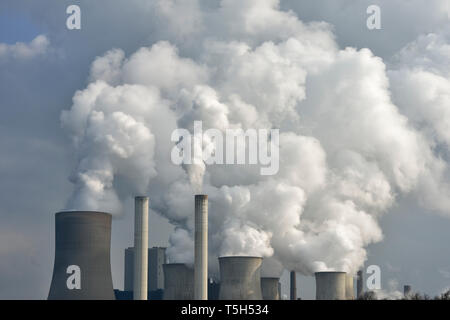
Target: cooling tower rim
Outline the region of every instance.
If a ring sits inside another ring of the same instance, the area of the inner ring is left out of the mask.
[[[275,279],[280,280],[280,277],[261,277],[261,279]]]
[[[168,267],[172,266],[174,267],[178,266],[182,266],[185,267],[189,269],[193,269],[195,267],[191,264],[187,263],[165,263],[164,262],[163,267],[166,266],[170,266]]]
[[[112,214],[107,212],[98,211],[80,210],[68,210],[64,211],[60,211],[55,213],[55,216],[66,215],[73,215],[77,216],[84,215],[105,215],[112,216]]]
[[[320,272],[315,272],[315,275],[322,274],[347,274],[347,272],[341,271],[318,271]]]
[[[230,258],[239,259],[258,259],[263,260],[263,257],[257,256],[219,256],[218,258],[219,260],[226,259],[232,259]]]
[[[205,199],[208,199],[208,195],[204,194],[197,194],[196,193],[195,198]]]
[[[135,196],[135,199],[143,200],[148,199],[150,198],[147,196]]]

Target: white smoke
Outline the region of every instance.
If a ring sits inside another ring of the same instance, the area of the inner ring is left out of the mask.
[[[280,11],[277,0],[223,0],[218,8],[210,8],[205,14],[196,2],[158,1],[155,10],[174,24],[162,34],[167,40],[140,49],[128,58],[118,48],[93,61],[89,87],[75,94],[72,109],[63,113],[62,122],[73,138],[79,162],[72,179],[77,187],[68,207],[80,209],[119,209],[119,198],[115,186],[117,178],[126,179],[130,194],[151,190],[152,205],[177,227],[170,239],[169,256],[172,262],[193,262],[193,193],[201,191],[209,195],[210,208],[209,217],[210,258],[215,263],[218,255],[256,255],[271,258],[270,274],[275,275],[285,268],[307,274],[317,271],[334,270],[355,272],[365,260],[367,245],[382,240],[383,235],[377,221],[395,202],[397,194],[422,191],[424,200],[440,200],[442,210],[450,197],[441,190],[447,165],[446,159],[438,156],[436,143],[448,143],[448,118],[436,118],[448,103],[448,73],[433,73],[431,66],[439,71],[448,49],[439,47],[449,42],[432,38],[440,49],[421,71],[401,67],[388,73],[385,63],[366,49],[339,49],[329,25],[322,22],[304,24],[292,12]],[[203,129],[280,129],[280,170],[275,176],[263,176],[251,165],[217,165],[206,167],[202,161],[182,168],[172,165],[170,158],[170,134],[177,127],[193,131],[194,120],[202,120]],[[173,19],[185,10],[191,14],[181,35],[177,33],[180,28]],[[415,60],[414,49],[408,48],[399,60]],[[416,105],[409,109],[409,97]],[[395,84],[391,100],[391,81]]]

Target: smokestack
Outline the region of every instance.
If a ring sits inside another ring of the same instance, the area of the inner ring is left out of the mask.
[[[261,279],[261,283],[262,299],[265,300],[280,300],[279,289],[279,278],[273,277],[262,277]]]
[[[315,272],[316,284],[316,300],[346,300],[346,272]]]
[[[164,276],[164,300],[194,300],[194,270],[186,265],[179,263],[173,263],[169,264],[163,264]]]
[[[361,270],[360,269],[357,273],[357,298],[359,298],[363,295],[364,285],[363,271]]]
[[[208,195],[195,195],[195,255],[194,278],[194,296],[195,300],[207,300],[208,296]]]
[[[133,294],[134,300],[147,300],[148,288],[148,219],[149,197],[135,197],[135,221],[134,244],[134,253]]]
[[[296,277],[296,273],[295,271],[291,271],[290,274],[290,299],[293,300],[297,300],[297,294]]]
[[[404,297],[407,298],[411,295],[412,289],[410,285],[404,285]]]
[[[346,300],[353,300],[355,299],[354,292],[354,278],[352,275],[347,273],[346,276]]]
[[[219,257],[220,274],[221,282],[219,296],[219,300],[262,300],[261,281],[260,272],[262,261],[262,257],[234,256],[229,257]]]
[[[53,275],[48,298],[50,300],[115,300],[111,273],[110,254],[111,228],[111,215],[103,212],[73,211],[71,212],[60,212],[55,214],[55,255]]]

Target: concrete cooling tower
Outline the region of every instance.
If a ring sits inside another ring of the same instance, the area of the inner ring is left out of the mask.
[[[347,273],[346,276],[346,299],[349,300],[353,300],[355,299],[354,286],[354,277],[351,275]]]
[[[48,300],[115,300],[111,273],[110,254],[111,230],[111,215],[103,212],[71,211],[73,212],[60,212],[55,214],[55,254],[53,275]]]
[[[219,297],[219,300],[262,300],[261,281],[260,272],[262,261],[262,257],[233,256],[231,257],[219,257],[220,274],[221,282]]]
[[[346,300],[346,272],[315,272],[316,284],[316,300]]]
[[[279,278],[271,277],[262,277],[261,279],[261,283],[262,299],[265,300],[280,300],[279,291]]]
[[[163,264],[164,276],[164,300],[194,300],[194,270],[186,265],[179,263],[173,263],[169,264]]]

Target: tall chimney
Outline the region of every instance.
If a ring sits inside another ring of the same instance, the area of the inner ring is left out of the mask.
[[[110,254],[111,228],[112,217],[109,213],[84,211],[56,212],[55,219],[55,253],[53,275],[48,300],[115,300],[111,273]]]
[[[140,196],[135,198],[135,221],[134,244],[134,269],[133,294],[134,300],[147,300],[148,288],[148,218],[149,198]]]
[[[208,195],[195,195],[195,251],[194,284],[194,300],[207,300],[208,296]]]
[[[409,285],[404,285],[404,296],[405,298],[409,298],[411,294],[412,290],[411,286]]]
[[[360,298],[363,294],[363,289],[364,287],[363,282],[364,284],[363,271],[361,270],[360,269],[357,273],[357,298]]]
[[[291,271],[290,274],[290,299],[293,300],[297,300],[297,294],[296,277],[296,273],[295,271]]]

